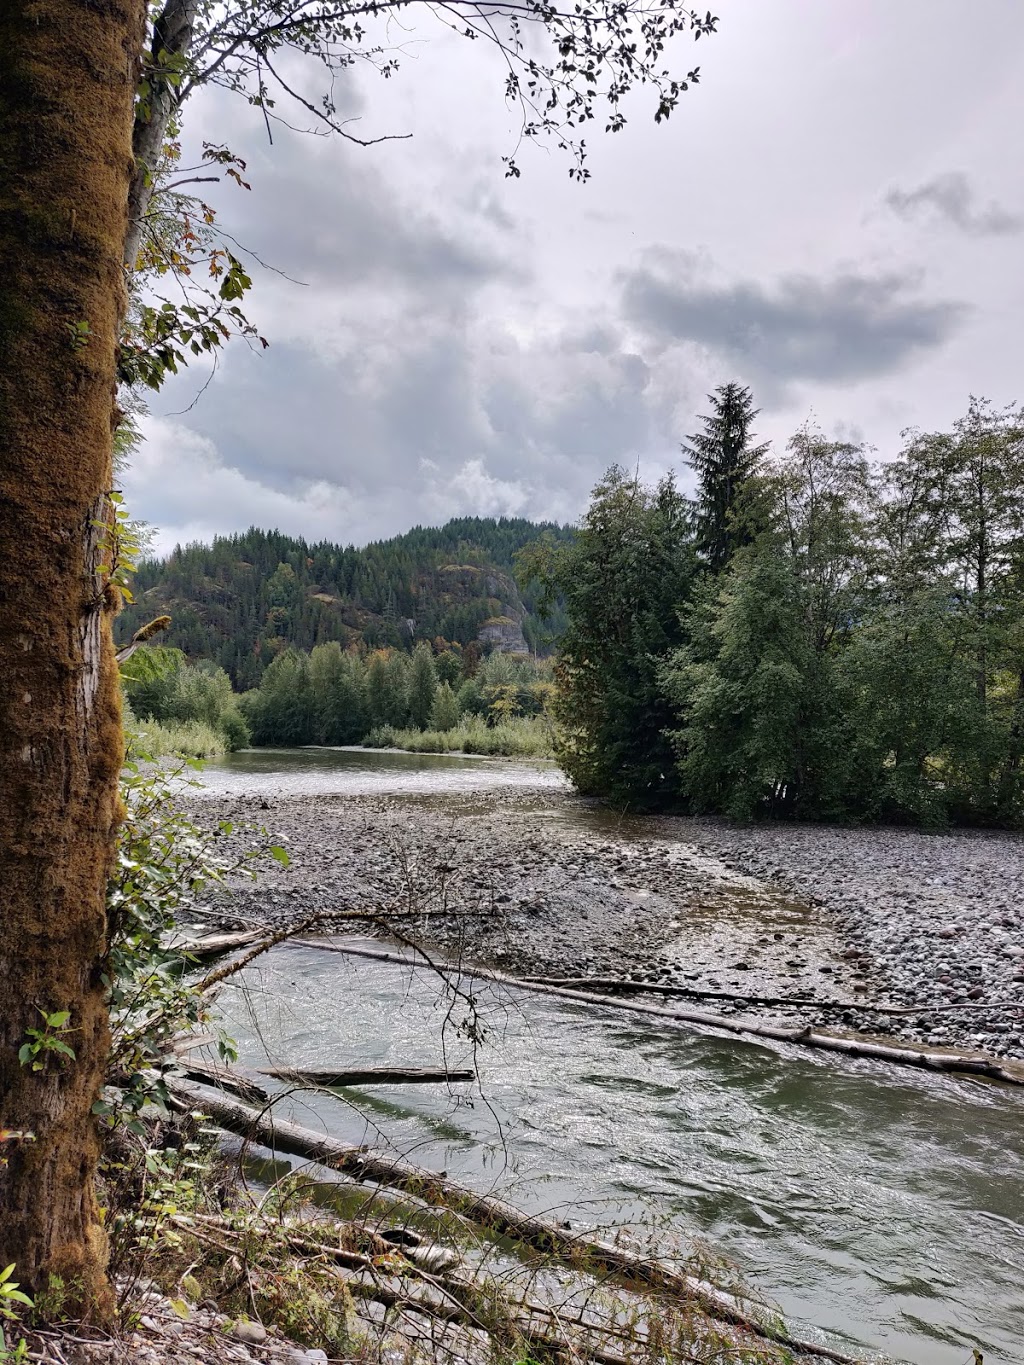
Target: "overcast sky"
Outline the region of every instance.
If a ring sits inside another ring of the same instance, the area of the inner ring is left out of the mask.
[[[575,520],[592,486],[613,461],[653,478],[680,466],[678,448],[715,385],[734,378],[753,386],[761,434],[780,444],[811,414],[828,433],[864,440],[891,455],[905,426],[942,427],[963,411],[971,391],[1004,402],[1024,397],[1024,3],[1013,0],[720,0],[720,33],[696,45],[681,39],[676,66],[701,65],[701,78],[666,125],[654,126],[649,102],[638,101],[622,134],[590,137],[591,182],[570,184],[565,156],[540,145],[520,150],[521,179],[505,180],[501,157],[515,149],[517,118],[504,104],[501,72],[485,51],[428,24],[406,35],[403,68],[394,80],[360,76],[343,96],[362,136],[412,132],[414,137],[369,148],[277,130],[271,147],[261,123],[244,103],[205,95],[189,108],[189,136],[227,143],[247,157],[251,191],[217,192],[222,222],[248,247],[300,284],[256,268],[249,313],[272,345],[263,353],[233,344],[204,393],[200,368],[173,380],[151,403],[144,445],[125,484],[133,512],[159,527],[158,549],[255,525],[356,545],[463,513]]]

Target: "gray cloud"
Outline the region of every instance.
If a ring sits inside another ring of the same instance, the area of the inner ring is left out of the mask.
[[[537,515],[572,516],[609,463],[634,457],[657,438],[658,406],[649,399],[647,365],[610,331],[563,331],[529,342],[495,330],[493,320],[431,318],[422,312],[412,326],[407,315],[376,323],[350,355],[313,355],[302,345],[278,342],[264,355],[235,353],[188,419],[188,424],[226,466],[285,494],[310,483],[324,482],[350,496],[353,505],[373,504],[391,525],[422,519],[424,503],[442,502],[453,510],[474,511],[489,488],[503,506],[514,502]],[[361,539],[359,526],[338,526],[337,535]],[[273,399],[267,389],[268,370],[273,376]]]
[[[249,312],[272,346],[264,355],[229,347],[208,390],[189,412],[207,371],[177,377],[153,402],[148,444],[131,476],[131,509],[163,527],[166,541],[258,524],[358,543],[465,510],[573,518],[609,463],[639,464],[648,478],[678,464],[678,446],[714,385],[734,377],[754,385],[763,437],[782,442],[812,407],[829,432],[853,423],[881,450],[905,424],[934,429],[951,420],[969,389],[1009,399],[1019,390],[1017,331],[1024,286],[997,251],[955,249],[1013,228],[1013,214],[969,189],[997,184],[1007,207],[1024,209],[1011,138],[1024,110],[1019,70],[1024,7],[1003,6],[982,31],[957,29],[955,0],[861,0],[856,42],[840,9],[792,0],[735,0],[737,18],[710,47],[700,90],[668,126],[636,120],[623,138],[594,139],[591,184],[570,187],[563,162],[532,147],[521,181],[502,178],[500,157],[516,142],[516,118],[500,101],[501,71],[467,66],[467,44],[424,48],[402,84],[356,80],[347,111],[365,114],[359,133],[415,132],[415,138],[366,149],[275,128],[272,148],[254,110],[217,94],[188,118],[185,136],[226,142],[247,157],[251,194],[226,185],[218,206],[228,230],[306,288],[256,268]],[[896,214],[927,226],[914,234],[914,273],[892,254]],[[972,179],[943,177],[921,186],[921,170],[951,146]],[[655,243],[709,245],[720,263],[661,249]],[[865,60],[878,74],[870,104],[863,103]],[[954,67],[972,77],[949,85],[933,73]]]
[[[262,274],[254,312],[272,344],[265,353],[237,348],[226,353],[214,382],[186,415],[182,396],[202,383],[197,375],[172,381],[152,436],[155,460],[173,466],[172,448],[179,439],[187,448],[191,474],[161,506],[139,506],[171,536],[204,532],[213,495],[223,518],[272,517],[290,531],[307,516],[320,533],[359,542],[425,519],[486,509],[571,518],[608,465],[665,444],[658,427],[665,404],[649,395],[649,366],[626,342],[624,325],[608,310],[579,310],[539,326],[534,314],[524,326],[522,299],[537,299],[528,239],[483,180],[471,180],[457,196],[440,195],[429,205],[382,177],[374,162],[346,147],[325,150],[310,140],[291,139],[286,160],[251,151],[252,194],[236,201],[247,219],[229,227],[265,259],[309,283],[308,289]]]
[[[954,302],[921,300],[912,294],[918,277],[909,271],[872,275],[843,272],[824,279],[802,274],[782,275],[771,287],[750,279],[721,285],[707,283],[697,258],[687,253],[661,250],[648,253],[646,263],[622,276],[625,315],[643,330],[666,343],[691,342],[709,349],[750,375],[785,384],[796,380],[844,384],[894,371],[919,352],[936,349],[953,333],[965,310]]]
[[[320,146],[295,137],[287,159],[268,160],[249,173],[253,184],[251,201],[231,201],[223,219],[241,242],[270,264],[316,287],[412,283],[435,292],[474,285],[509,273],[500,239],[513,223],[500,218],[489,199],[469,200],[444,222],[432,210],[405,202],[365,155],[345,149],[325,164]]]
[[[967,176],[959,172],[951,172],[939,176],[907,192],[894,187],[885,197],[885,204],[901,218],[910,219],[922,216],[937,217],[971,237],[1016,235],[1024,231],[1024,216],[1012,213],[993,201],[984,206],[978,205]]]

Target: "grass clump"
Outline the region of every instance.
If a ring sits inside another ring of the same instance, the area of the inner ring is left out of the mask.
[[[129,753],[143,751],[148,758],[156,759],[171,756],[182,756],[198,759],[210,759],[222,757],[229,750],[225,735],[205,722],[196,720],[163,722],[154,720],[139,721],[126,719],[126,730],[129,742]]]
[[[546,716],[510,718],[493,725],[486,724],[481,718],[464,716],[457,726],[444,730],[400,729],[388,726],[375,727],[363,740],[364,747],[373,748],[396,748],[419,753],[442,753],[459,752],[476,755],[527,758],[553,758],[553,732],[551,723]]]

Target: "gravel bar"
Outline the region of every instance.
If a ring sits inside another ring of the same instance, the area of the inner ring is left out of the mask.
[[[261,825],[290,850],[291,866],[269,865],[256,883],[241,881],[208,900],[206,920],[222,925],[282,924],[320,913],[320,930],[354,931],[353,915],[377,910],[394,916],[395,930],[447,954],[533,976],[621,978],[719,993],[714,1010],[843,1028],[1024,1058],[1024,840],[1016,836],[967,833],[927,835],[909,831],[798,826],[737,827],[696,819],[620,817],[549,785],[431,795],[192,795],[184,802],[199,824],[231,821],[237,826],[224,845],[240,849],[251,838],[243,826]],[[793,1005],[744,1006],[751,996],[791,998]],[[920,1007],[907,1016],[884,1013],[879,1007]]]

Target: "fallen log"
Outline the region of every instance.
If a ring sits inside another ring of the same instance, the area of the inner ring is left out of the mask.
[[[751,1315],[731,1296],[684,1273],[619,1246],[573,1233],[548,1220],[524,1213],[499,1197],[481,1194],[438,1174],[403,1160],[368,1151],[230,1099],[218,1093],[172,1076],[167,1079],[168,1091],[182,1103],[207,1115],[216,1125],[273,1151],[300,1156],[363,1182],[385,1185],[412,1195],[433,1206],[447,1208],[487,1230],[544,1254],[552,1254],[577,1267],[594,1269],[695,1304],[716,1320],[730,1323],[801,1354],[814,1355],[846,1365],[856,1365],[852,1358],[817,1344],[800,1341]]]
[[[530,976],[522,978],[523,982],[605,993],[652,994],[673,997],[677,996],[728,1001],[739,1001],[746,1004],[795,1007],[834,1011],[856,1010],[862,1012],[899,1016],[939,1013],[954,1010],[982,1010],[1024,1009],[1024,1001],[964,1001],[904,1006],[884,1005],[864,999],[842,1001],[803,996],[748,995],[738,991],[711,990],[676,984],[653,983],[634,979],[607,978]]]
[[[295,935],[305,932],[318,922],[320,914],[313,914],[299,922],[268,933],[264,937],[257,934],[258,942],[247,952],[209,973],[196,983],[195,988],[199,993],[204,993],[222,981],[236,974],[256,958]]]
[[[262,932],[259,928],[248,931],[228,932],[206,935],[196,939],[172,940],[168,946],[173,950],[198,960],[206,960],[237,948],[249,945],[261,938]]]
[[[310,1069],[294,1067],[258,1068],[258,1074],[286,1081],[329,1087],[343,1087],[378,1084],[437,1083],[449,1083],[474,1081],[477,1075],[473,1069],[462,1069],[399,1067]]]
[[[187,1078],[222,1089],[250,1103],[265,1104],[270,1100],[270,1093],[240,1068],[235,1068],[215,1063],[192,1059],[178,1061],[178,1069]]]
[[[477,1074],[471,1069],[422,1068],[406,1067],[307,1069],[296,1067],[259,1068],[254,1071],[207,1061],[192,1059],[178,1062],[177,1069],[187,1078],[222,1089],[250,1103],[262,1104],[271,1099],[270,1093],[257,1080],[264,1076],[302,1086],[327,1087],[354,1087],[362,1085],[418,1083],[450,1083],[475,1081]]]
[[[415,958],[401,953],[323,941],[289,938],[288,945],[322,950],[414,968],[426,966],[447,976],[472,978],[581,1003],[648,1015],[661,1020],[691,1024],[736,1035],[759,1037],[854,1057],[943,1073],[977,1075],[1024,1087],[1024,1066],[1010,1067],[987,1055],[938,1052],[877,1042],[862,1035],[842,1036],[817,1031],[809,1027],[797,1028],[775,1025],[748,1018],[733,1018],[692,1010],[670,1009],[650,1004],[518,978],[499,970],[448,963],[432,957]]]
[[[521,979],[526,983],[537,985],[547,985],[598,993],[649,994],[670,997],[678,996],[725,1001],[738,1001],[744,1004],[793,1007],[807,1009],[811,1007],[827,1010],[872,1010],[879,1013],[899,1013],[904,1012],[893,1007],[870,1004],[862,1000],[838,1001],[805,996],[750,995],[739,991],[712,990],[684,985],[656,983],[632,979],[608,978],[530,976]]]

